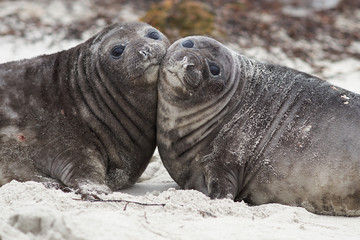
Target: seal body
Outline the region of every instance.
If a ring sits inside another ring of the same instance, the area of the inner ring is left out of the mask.
[[[320,214],[355,216],[360,214],[360,95],[348,91],[332,85],[316,77],[295,70],[250,59],[231,50],[213,39],[196,36],[178,40],[169,48],[160,70],[158,103],[157,138],[159,153],[166,168],[177,183],[185,189],[198,189],[213,198],[230,198],[252,204],[278,203],[303,207],[312,212]]]
[[[0,64],[0,186],[14,179],[20,181],[48,181],[52,179],[72,188],[80,189],[80,192],[105,192],[126,187],[134,183],[146,167],[156,147],[156,131],[157,83],[159,66],[169,45],[167,38],[154,28],[144,23],[112,24],[87,41],[71,49],[50,55],[41,56],[31,59]]]

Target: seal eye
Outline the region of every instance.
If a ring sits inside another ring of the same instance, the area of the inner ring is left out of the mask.
[[[150,38],[155,40],[159,40],[161,38],[160,34],[156,31],[153,31],[149,33],[148,36]]]
[[[116,46],[112,49],[111,54],[111,56],[115,59],[121,58],[120,57],[124,51],[125,50],[125,46],[119,45],[120,46]]]
[[[182,46],[186,48],[192,48],[194,46],[194,42],[191,40],[186,40],[182,42]]]
[[[213,76],[216,76],[220,74],[220,68],[216,65],[212,63],[210,63],[209,66],[210,71]]]

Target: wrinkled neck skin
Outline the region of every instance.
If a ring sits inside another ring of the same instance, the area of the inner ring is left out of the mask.
[[[119,79],[113,79],[102,70],[107,66],[101,66],[98,60],[90,59],[90,52],[82,50],[76,62],[72,72],[74,76],[70,78],[70,86],[72,96],[76,102],[79,114],[83,120],[97,138],[105,163],[108,167],[107,181],[110,187],[114,189],[122,188],[127,186],[118,186],[118,184],[123,182],[134,183],[145,169],[155,149],[156,139],[155,140],[156,108],[156,81],[149,79],[148,84],[144,84],[136,87],[122,85],[121,80],[125,76],[119,76]],[[116,178],[120,175],[118,171],[125,171],[130,178],[126,180]],[[148,71],[154,71],[152,78],[158,79],[158,66],[153,66]],[[129,76],[131,82],[143,82],[139,72],[139,76]]]
[[[195,187],[187,185],[187,179],[202,175],[201,170],[202,161],[201,156],[205,155],[210,149],[210,144],[224,124],[243,106],[243,99],[248,97],[251,85],[254,85],[254,75],[257,71],[256,66],[253,65],[253,61],[232,51],[233,56],[232,71],[225,87],[221,93],[213,98],[200,104],[190,105],[181,104],[181,100],[176,97],[173,89],[170,88],[168,82],[170,78],[164,70],[160,73],[159,87],[157,131],[158,146],[160,155],[164,164],[173,178],[181,187],[188,188]]]
[[[306,87],[298,78],[309,78],[309,82],[313,77],[297,71],[290,71],[285,67],[273,65],[249,59],[244,56],[234,53],[233,69],[226,88],[222,94],[210,101],[199,105],[191,106],[181,105],[176,101],[172,102],[166,101],[170,97],[164,96],[164,92],[170,91],[166,88],[166,79],[163,74],[160,78],[158,120],[158,140],[159,153],[166,167],[175,181],[183,188],[193,188],[201,191],[215,198],[222,197],[229,197],[233,199],[241,194],[256,172],[256,165],[270,141],[274,137],[279,138],[283,129],[274,134],[280,126],[286,126],[296,114],[299,109],[306,103],[305,99],[312,89],[316,87],[320,81],[314,81]],[[228,189],[218,190],[216,194],[210,192],[210,189],[217,189],[212,185],[215,181],[208,176],[212,178],[225,179]]]

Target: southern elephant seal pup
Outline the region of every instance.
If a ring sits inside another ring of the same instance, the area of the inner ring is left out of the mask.
[[[157,142],[160,155],[165,166],[174,180],[184,189],[196,189],[214,198],[230,198],[252,204],[278,203],[304,207],[310,211],[320,214],[341,215],[360,215],[360,95],[341,89],[313,76],[286,67],[274,65],[250,59],[231,50],[215,40],[206,37],[194,36],[176,41],[168,50],[160,70],[158,97]]]
[[[157,82],[160,64],[170,43],[164,35],[154,28],[144,23],[112,24],[87,41],[71,49],[53,54],[41,56],[31,59],[0,64],[0,186],[14,179],[20,181],[47,181],[49,177],[88,196],[93,193],[106,193],[132,185],[145,169],[155,149],[156,139]]]

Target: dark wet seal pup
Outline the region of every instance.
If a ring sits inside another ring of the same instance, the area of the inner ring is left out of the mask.
[[[341,89],[313,76],[295,70],[250,59],[231,50],[215,40],[204,37],[190,37],[176,41],[169,49],[160,69],[157,132],[158,149],[164,165],[176,182],[185,189],[196,189],[214,198],[229,198],[253,204],[277,203],[304,207],[314,213],[322,214],[355,216],[360,214],[360,95]]]
[[[112,24],[87,41],[71,49],[50,55],[41,56],[31,59],[0,64],[0,186],[14,179],[20,181],[46,181],[54,179],[71,188],[79,189],[81,193],[108,193],[114,190],[127,187],[134,183],[146,167],[155,149],[156,139],[157,82],[160,64],[170,43],[167,38],[157,30],[144,23]]]

